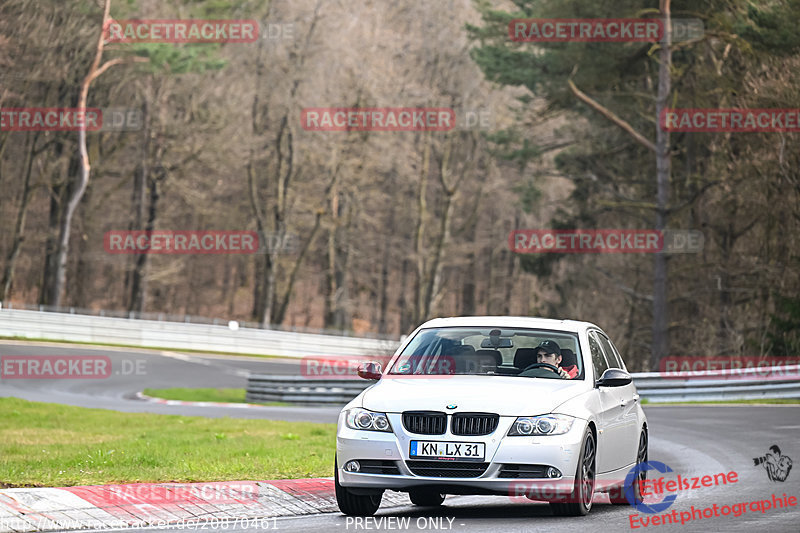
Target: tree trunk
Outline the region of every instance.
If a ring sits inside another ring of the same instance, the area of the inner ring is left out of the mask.
[[[291,297],[299,269],[316,237],[321,225],[321,220],[322,212],[317,212],[314,226],[300,253],[293,266],[287,282],[287,287],[281,302],[277,308],[274,323],[279,324],[283,322]]]
[[[383,238],[384,244],[382,253],[379,295],[378,326],[377,324],[378,333],[386,334],[388,326],[387,321],[388,299],[389,274],[390,248],[391,238]],[[391,204],[389,219],[389,228],[395,228],[395,202]]]
[[[340,217],[341,216],[337,189],[334,184],[330,192],[329,199],[329,207],[331,215],[332,226],[329,231],[326,245],[327,253],[327,261],[325,277],[325,289],[326,287],[324,322],[326,328],[337,328],[341,327],[341,320],[338,303],[339,298],[336,272],[337,268],[337,254],[336,239],[338,231]]]
[[[133,204],[134,212],[134,219],[131,230],[139,230],[143,228],[145,216],[145,200],[148,183],[150,179],[150,166],[151,126],[150,109],[148,100],[145,96],[142,108],[143,115],[142,142],[141,157],[134,180]],[[149,254],[138,254],[133,257],[133,268],[131,272],[131,277],[128,312],[136,312],[141,314],[144,310],[144,295],[146,288],[146,270]]]
[[[470,242],[473,244],[469,248],[467,259],[467,265],[461,289],[461,306],[459,313],[466,316],[476,315],[476,294],[477,266],[477,253],[476,255],[478,224],[473,222],[471,230],[471,237]]]
[[[399,330],[403,335],[411,328],[414,317],[413,312],[413,304],[409,303],[407,295],[408,291],[406,291],[408,274],[410,269],[410,261],[404,257],[402,264],[400,283],[400,288],[397,302],[399,309]]]
[[[36,132],[33,137],[25,166],[23,188],[19,210],[14,230],[14,234],[11,248],[7,257],[2,280],[0,283],[0,303],[10,297],[16,263],[25,235],[25,224],[31,193],[30,181],[36,145],[41,133]],[[0,150],[0,157],[2,157],[2,150]]]
[[[64,213],[64,207],[70,192],[69,176],[73,175],[78,166],[77,158],[75,152],[65,153],[65,144],[60,140],[55,143],[54,157],[58,159],[58,163],[54,167],[51,179],[47,237],[45,244],[45,252],[43,273],[38,304],[47,306],[54,305],[54,291],[58,257],[58,237]]]
[[[417,276],[416,283],[416,294],[414,312],[414,322],[419,323],[425,320],[427,316],[424,310],[425,306],[425,290],[429,283],[426,273],[424,251],[424,243],[425,221],[427,214],[427,203],[426,199],[431,147],[431,139],[430,132],[426,132],[423,137],[423,153],[419,184],[417,194],[417,207],[418,215],[415,233],[415,255]]]
[[[58,308],[61,304],[62,295],[66,282],[66,273],[72,222],[75,213],[88,185],[91,170],[86,143],[86,128],[78,128],[79,170],[77,180],[69,197],[61,224],[57,247],[56,270],[54,274],[51,296],[52,304]],[[88,94],[91,82],[109,68],[114,65],[123,62],[119,58],[106,62],[102,67],[100,66],[105,42],[104,30],[109,19],[110,0],[105,0],[103,16],[96,47],[95,57],[86,76],[81,85],[81,90],[78,102],[78,109],[87,109]]]
[[[670,177],[670,134],[661,127],[660,120],[663,110],[667,107],[671,88],[671,27],[670,0],[660,0],[660,8],[664,30],[664,38],[659,53],[658,94],[656,104],[656,170],[657,188],[655,230],[663,232],[667,225]],[[654,254],[653,322],[652,331],[652,348],[650,362],[650,370],[656,370],[661,359],[669,354],[669,339],[668,288],[668,256],[662,252]]]
[[[454,192],[446,191],[444,201],[445,202],[444,211],[440,223],[440,235],[436,247],[430,270],[429,278],[429,282],[425,292],[423,315],[426,318],[430,316],[440,298],[440,293],[442,282],[442,260],[444,249],[449,239],[453,208],[453,198]]]

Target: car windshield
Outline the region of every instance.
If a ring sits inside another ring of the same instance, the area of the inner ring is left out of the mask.
[[[525,328],[450,328],[422,329],[407,345],[390,370],[389,375],[472,375],[559,378],[559,374],[552,371],[553,366],[536,366],[539,347],[543,345],[550,349],[543,350],[551,354],[555,347],[561,352],[561,360],[557,363],[559,367],[567,371],[572,379],[583,379],[583,364],[577,334],[568,332]]]

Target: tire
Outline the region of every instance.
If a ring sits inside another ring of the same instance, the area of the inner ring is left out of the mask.
[[[409,491],[409,497],[412,503],[418,506],[433,507],[442,505],[445,499],[446,495],[442,494],[426,489],[413,489]]]
[[[643,427],[640,437],[637,452],[636,464],[641,464],[647,462],[648,454],[648,437],[646,429]],[[631,504],[625,496],[625,486],[620,486],[612,489],[609,493],[611,503],[617,505]],[[641,492],[641,487],[640,482],[645,480],[647,475],[646,471],[640,471],[638,477],[633,484],[634,503],[638,504],[643,502],[643,496]]]
[[[382,492],[377,495],[360,495],[354,494],[345,487],[341,486],[339,482],[338,471],[338,461],[335,459],[335,494],[338,506],[342,513],[349,516],[373,516],[379,507],[382,499]]]
[[[591,510],[595,484],[596,472],[596,441],[591,429],[587,426],[583,439],[572,493],[567,498],[567,502],[549,502],[553,513],[558,516],[585,516]]]

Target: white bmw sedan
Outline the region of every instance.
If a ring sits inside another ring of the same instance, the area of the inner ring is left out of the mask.
[[[647,462],[648,426],[635,388],[616,347],[602,330],[591,323],[566,320],[497,316],[441,318],[422,323],[402,344],[383,370],[378,363],[366,363],[359,368],[360,377],[378,380],[344,407],[338,419],[335,473],[336,498],[341,511],[348,515],[370,516],[378,510],[384,490],[407,492],[415,505],[433,506],[442,504],[447,494],[478,494],[528,497],[534,500],[549,501],[556,515],[584,515],[590,511],[594,492],[609,492],[612,503],[627,504],[632,497],[641,502],[639,483],[631,483],[632,488],[621,487],[629,470],[637,463]]]

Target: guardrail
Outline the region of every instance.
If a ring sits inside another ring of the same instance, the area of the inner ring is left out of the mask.
[[[0,336],[120,345],[181,350],[193,350],[300,357],[308,355],[381,355],[393,353],[399,344],[397,340],[377,339],[263,329],[240,328],[232,330],[229,326],[106,317],[9,309],[0,309]]]
[[[761,399],[800,398],[800,365],[789,365],[782,367],[768,367],[730,373],[715,371],[684,373],[636,373],[632,374],[638,392],[642,398],[654,403],[689,401],[740,400]],[[375,382],[359,379],[332,379],[324,380],[302,376],[280,376],[252,375],[248,377],[247,402],[270,402],[277,401],[306,404],[345,404]],[[761,377],[766,372],[778,377]]]
[[[639,394],[653,403],[687,401],[750,400],[767,399],[800,398],[800,365],[785,365],[777,367],[762,367],[742,369],[668,373],[653,372],[632,374]]]
[[[285,402],[305,404],[345,404],[375,382],[358,379],[333,379],[329,380],[311,379],[300,376],[277,376],[251,375],[248,379],[246,398],[248,402],[259,403],[280,401]]]
[[[0,301],[0,309],[34,311],[38,312],[118,318],[134,320],[146,320],[163,322],[186,323],[226,326],[231,322],[227,319],[215,318],[185,314],[173,314],[161,312],[146,312],[81,308],[73,306],[69,307],[7,302]],[[269,324],[265,326],[257,322],[237,320],[236,322],[240,328],[255,329],[265,329],[273,331],[284,331],[296,333],[304,333],[377,339],[392,341],[396,341],[396,336],[366,332],[359,333],[338,329],[316,328],[293,325]]]

